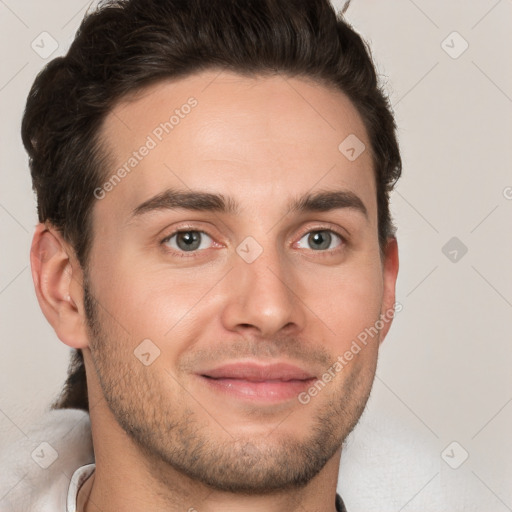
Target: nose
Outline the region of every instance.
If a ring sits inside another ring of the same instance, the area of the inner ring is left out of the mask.
[[[248,332],[265,338],[274,336],[281,331],[293,332],[304,329],[305,313],[300,296],[298,277],[283,255],[275,250],[265,249],[261,255],[250,263],[246,261],[237,254],[233,254],[234,262],[234,268],[228,275],[225,283],[226,299],[221,317],[223,325],[226,329],[240,333]]]

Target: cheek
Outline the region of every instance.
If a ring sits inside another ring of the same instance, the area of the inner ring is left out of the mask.
[[[382,275],[379,265],[370,264],[357,268],[353,267],[340,268],[338,272],[331,272],[324,278],[317,274],[316,278],[309,278],[303,287],[308,290],[305,296],[305,302],[324,324],[328,336],[330,348],[338,354],[348,349],[354,340],[366,338],[368,341],[373,338],[377,341],[378,337],[375,333],[374,326],[379,318],[382,300]],[[378,341],[374,344],[378,349]]]
[[[208,299],[208,291],[212,289],[219,276],[213,272],[203,272],[199,278],[197,270],[172,269],[158,265],[150,268],[125,257],[117,259],[117,264],[109,268],[98,269],[94,276],[98,299],[102,307],[107,313],[104,317],[108,325],[118,333],[114,336],[125,345],[129,344],[132,350],[147,339],[154,343],[164,358],[176,358],[181,351],[186,350],[186,344],[199,338],[204,327],[204,309]]]
[[[223,266],[203,267],[200,272],[193,268],[171,268],[160,263],[150,265],[141,263],[142,258],[125,250],[119,250],[113,255],[111,245],[108,253],[97,254],[93,266],[94,288],[101,306],[108,314],[108,322],[114,325],[124,337],[129,337],[135,346],[146,338],[153,340],[163,351],[176,353],[185,348],[180,346],[179,339],[192,341],[200,338],[206,322],[222,314],[222,308],[234,298],[222,293],[223,301],[220,305],[218,294],[223,286],[217,282],[226,270]],[[382,297],[382,274],[377,250],[356,255],[345,263],[336,267],[313,264],[296,264],[288,275],[299,300],[299,305],[309,319],[309,335],[314,338],[325,332],[327,349],[340,354],[363,332],[374,325],[379,316]],[[212,290],[217,292],[217,297],[211,294]]]

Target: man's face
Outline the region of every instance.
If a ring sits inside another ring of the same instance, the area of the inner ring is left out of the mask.
[[[370,338],[349,361],[344,355],[362,332],[373,326],[393,304],[394,275],[385,273],[378,246],[376,192],[368,137],[357,111],[343,94],[297,78],[246,78],[230,73],[213,71],[150,87],[136,98],[118,105],[107,117],[102,132],[115,160],[93,210],[94,238],[86,284],[86,300],[89,322],[90,354],[85,350],[89,384],[104,393],[111,421],[117,421],[156,468],[165,463],[202,482],[233,492],[258,492],[304,485],[335,455],[363,412],[374,378],[380,335]],[[173,206],[165,191],[212,194],[190,208]],[[351,134],[367,147],[354,161],[337,148]],[[328,192],[343,193],[306,204],[309,208],[289,208],[297,199]],[[225,208],[220,208],[213,195],[223,196]]]

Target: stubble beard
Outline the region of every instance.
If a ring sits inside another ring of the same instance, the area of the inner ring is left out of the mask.
[[[177,471],[191,479],[218,491],[251,495],[271,493],[303,488],[315,477],[335,454],[360,419],[369,397],[375,373],[376,358],[371,367],[360,366],[347,377],[337,376],[339,384],[334,380],[328,386],[338,386],[320,394],[329,392],[331,397],[313,419],[309,432],[300,437],[291,435],[285,429],[289,421],[293,422],[293,410],[282,423],[259,438],[233,434],[222,425],[222,417],[215,419],[205,414],[206,420],[200,420],[197,414],[187,403],[199,407],[196,401],[168,375],[169,382],[173,383],[175,393],[181,391],[181,398],[170,396],[168,387],[162,383],[157,374],[122,351],[121,347],[131,347],[130,339],[106,314],[102,314],[85,279],[84,284],[84,302],[89,334],[91,354],[106,403],[119,425],[130,437],[143,455],[148,468],[163,482],[168,481],[169,469]],[[175,403],[182,404],[178,411]],[[214,438],[220,432],[221,439]]]

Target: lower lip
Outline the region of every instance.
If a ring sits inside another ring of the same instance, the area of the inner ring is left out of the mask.
[[[217,379],[201,376],[202,380],[212,389],[224,393],[240,398],[248,400],[258,401],[277,402],[294,398],[311,386],[315,379],[282,381],[276,380],[271,380],[258,382],[239,379],[235,379],[221,378]]]

